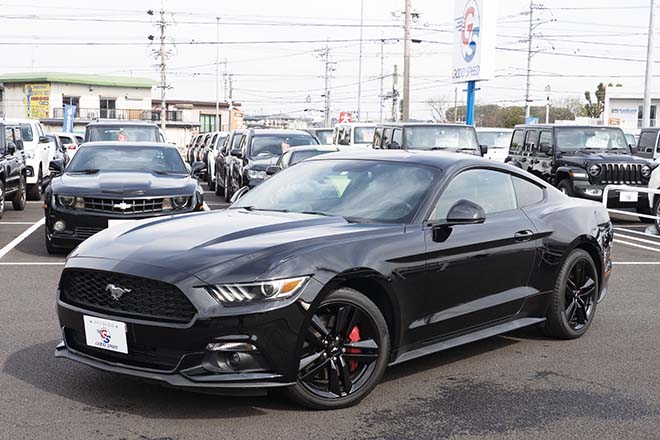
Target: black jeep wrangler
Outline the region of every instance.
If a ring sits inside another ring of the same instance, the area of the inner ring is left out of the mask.
[[[26,179],[25,158],[23,152],[23,145],[20,136],[20,127],[17,125],[6,124],[0,121],[0,218],[2,218],[5,208],[5,202],[11,199],[14,210],[24,210],[26,205]]]
[[[649,160],[631,155],[631,150],[621,128],[597,126],[527,125],[518,125],[515,129],[512,137],[509,154],[506,161],[542,178],[570,196],[602,201],[604,187],[609,184],[647,187],[651,173],[656,164]],[[651,214],[645,193],[611,191],[608,195],[608,208],[633,208],[642,214]]]

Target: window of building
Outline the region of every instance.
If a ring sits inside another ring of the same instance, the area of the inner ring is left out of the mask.
[[[105,118],[112,119],[116,118],[116,98],[100,98],[100,118]]]
[[[204,114],[200,114],[200,131],[203,132],[211,132],[216,131],[215,122],[215,115]]]

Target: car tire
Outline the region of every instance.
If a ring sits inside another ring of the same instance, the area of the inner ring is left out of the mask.
[[[0,181],[0,219],[3,217],[5,208],[5,189],[4,182]]]
[[[224,194],[224,198],[225,202],[229,203],[231,201],[231,197],[233,196],[231,189],[231,184],[229,180],[229,176],[227,174],[225,177]]]
[[[568,256],[564,262],[560,271],[551,297],[551,301],[543,329],[546,335],[561,339],[574,339],[582,336],[588,329],[593,321],[596,311],[600,287],[597,269],[591,255],[582,249],[575,249]]]
[[[639,214],[649,215],[653,215],[653,211],[648,204],[648,200],[644,199],[643,203],[639,203],[637,207],[636,212]],[[641,223],[652,224],[656,222],[652,219],[650,219],[642,217],[638,217],[638,218]]]
[[[287,389],[289,397],[299,404],[312,409],[327,410],[343,408],[355,405],[368,395],[381,380],[388,362],[390,351],[390,341],[389,330],[384,316],[375,304],[360,292],[347,288],[340,288],[327,295],[307,320],[308,326],[304,331],[306,336],[302,346],[297,383]]]
[[[26,206],[26,184],[25,177],[21,175],[19,182],[19,187],[14,196],[12,200],[12,205],[15,211],[23,211]]]
[[[207,181],[209,188],[210,191],[214,191],[215,189],[216,184],[215,183],[215,178],[214,176],[212,177],[210,172],[208,172],[207,175]]]
[[[224,188],[221,184],[220,186],[219,175],[216,171],[215,178],[215,183],[214,187],[215,195],[218,196],[224,196]]]
[[[41,168],[40,166],[37,177],[37,182],[31,186],[28,190],[28,194],[27,195],[28,199],[33,200],[40,200],[42,195],[42,191],[43,177]]]
[[[561,181],[560,182],[557,186],[558,189],[565,194],[570,197],[575,197],[575,194],[572,183],[569,179],[565,179]]]

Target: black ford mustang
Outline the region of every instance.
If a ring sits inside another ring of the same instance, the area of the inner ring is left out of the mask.
[[[62,161],[52,161],[49,168],[54,175],[44,197],[46,226],[45,240],[48,253],[69,251],[86,239],[116,222],[183,213],[201,209],[203,205],[203,192],[193,174],[204,166],[200,164],[194,164],[190,173],[176,147],[167,144],[149,143],[89,142],[80,147],[65,170]]]
[[[381,379],[386,366],[525,326],[540,324],[550,336],[575,339],[586,332],[595,316],[597,303],[605,297],[611,268],[612,225],[604,208],[595,202],[569,198],[547,184],[514,167],[460,154],[388,152],[325,154],[278,173],[223,211],[149,220],[104,231],[81,245],[68,259],[58,289],[58,315],[64,337],[55,354],[105,370],[191,388],[212,388],[217,392],[259,392],[272,387],[287,387],[292,397],[308,407],[327,409],[349,406],[364,398]]]

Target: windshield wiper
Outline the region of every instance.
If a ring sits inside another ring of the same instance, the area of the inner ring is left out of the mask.
[[[431,151],[446,150],[450,149],[447,147],[441,147],[435,146],[437,147],[433,147],[429,150]]]
[[[150,171],[155,174],[162,175],[183,175],[188,173],[171,171],[155,170]]]
[[[82,174],[95,174],[99,172],[101,170],[99,169],[84,169],[82,170],[77,170],[69,171],[69,173]]]

